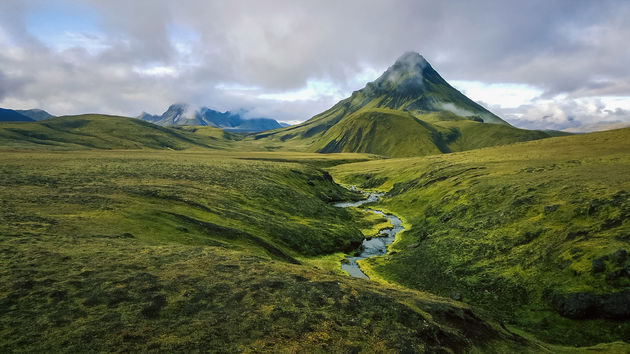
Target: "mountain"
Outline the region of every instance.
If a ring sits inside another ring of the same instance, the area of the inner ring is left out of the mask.
[[[393,157],[426,155],[458,151],[550,137],[549,133],[514,128],[507,123],[448,84],[419,53],[409,52],[403,55],[377,79],[325,111],[301,124],[267,133],[257,134],[254,138],[270,144],[282,144],[291,148],[323,153],[340,152],[364,152]]]
[[[0,122],[31,122],[35,120],[33,119],[32,119],[15,111],[15,110],[0,108]]]
[[[209,125],[232,131],[249,132],[256,132],[281,128],[283,126],[274,119],[266,118],[254,118],[246,119],[241,117],[240,114],[234,114],[228,111],[223,113],[204,107],[194,116]]]
[[[173,104],[161,115],[152,115],[144,112],[137,118],[163,126],[188,125],[211,126],[234,132],[257,132],[281,128],[284,127],[274,119],[266,118],[252,118],[248,119],[244,118],[239,114],[235,114],[228,111],[224,112],[215,111],[207,107],[203,107],[198,111],[191,113],[187,104]]]
[[[22,148],[73,149],[164,149],[180,150],[191,148],[211,148],[222,149],[231,145],[232,141],[239,138],[232,134],[216,128],[207,127],[210,131],[205,130],[203,134],[197,134],[184,130],[160,126],[150,123],[131,118],[92,114],[73,116],[66,116],[49,119],[44,121],[27,123],[11,123],[7,122],[0,124],[0,146]]]
[[[55,117],[42,109],[19,110],[7,109],[0,108],[0,122],[26,122],[39,121]]]
[[[55,116],[43,110],[39,109],[30,109],[28,110],[14,110],[18,113],[29,118],[30,118],[35,121],[39,121],[54,118]]]
[[[407,52],[397,59],[395,63],[375,81],[368,84],[361,92],[363,99],[358,108],[370,105],[379,108],[423,112],[449,111],[457,115],[481,122],[503,124],[507,125],[507,123],[478,104],[466,97],[447,83],[420,54],[413,52]]]
[[[193,119],[187,118],[185,116],[188,111],[188,106],[184,104],[172,104],[161,116],[155,115],[151,115],[143,111],[137,118],[162,126],[185,125],[203,125]]]

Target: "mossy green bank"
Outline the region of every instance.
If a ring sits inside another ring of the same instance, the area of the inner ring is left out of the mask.
[[[388,281],[458,299],[476,305],[508,324],[525,329],[548,341],[567,344],[588,345],[606,341],[629,340],[628,297],[630,290],[630,200],[630,128],[578,136],[562,137],[458,153],[417,158],[383,160],[336,166],[329,170],[338,181],[360,187],[378,188],[388,192],[380,205],[404,217],[412,225],[392,247],[388,256],[364,261],[369,268]]]

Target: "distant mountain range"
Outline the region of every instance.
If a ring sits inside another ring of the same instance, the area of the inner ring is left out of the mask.
[[[8,109],[0,108],[0,122],[30,122],[43,120],[56,117],[41,109],[19,110]]]
[[[187,125],[216,127],[233,132],[257,132],[281,128],[289,125],[280,123],[273,119],[267,118],[253,118],[249,119],[243,118],[240,114],[227,111],[221,112],[204,107],[195,112],[190,112],[188,104],[173,104],[161,115],[152,115],[144,112],[136,118],[162,126],[178,126]]]
[[[136,118],[162,126],[207,126],[220,128],[227,131],[236,132],[258,132],[286,127],[290,125],[268,118],[243,118],[240,113],[225,112],[221,112],[204,107],[195,112],[190,112],[187,104],[173,104],[161,115],[152,115],[144,112]],[[40,121],[56,117],[41,109],[19,110],[0,108],[0,122],[31,122]]]

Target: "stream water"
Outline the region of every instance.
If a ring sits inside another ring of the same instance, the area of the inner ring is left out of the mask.
[[[371,209],[365,209],[380,215],[381,215],[389,220],[393,227],[380,230],[379,236],[363,240],[359,256],[346,256],[347,262],[342,262],[341,269],[346,271],[351,276],[359,278],[370,279],[360,268],[356,261],[370,257],[383,255],[387,253],[387,246],[393,243],[396,234],[403,230],[402,221],[394,215]],[[369,193],[366,199],[355,202],[344,202],[333,204],[337,207],[358,207],[367,203],[376,202],[384,193]]]

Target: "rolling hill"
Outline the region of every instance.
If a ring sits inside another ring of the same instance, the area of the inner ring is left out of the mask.
[[[330,172],[338,181],[364,188],[374,188],[387,192],[385,200],[377,206],[403,217],[410,228],[391,246],[389,256],[368,259],[362,265],[372,277],[455,298],[482,308],[508,323],[531,331],[544,340],[569,344],[588,345],[604,341],[630,340],[630,237],[630,128],[605,132],[555,138],[436,156],[372,161],[333,167]]]
[[[69,149],[169,149],[179,150],[190,148],[214,148],[223,149],[231,145],[238,137],[217,128],[207,128],[204,134],[195,134],[186,130],[163,127],[132,118],[92,114],[83,115],[58,117],[38,122],[24,123],[0,123],[0,145],[5,147],[24,148]]]
[[[390,157],[417,156],[468,150],[476,148],[544,138],[551,136],[547,132],[516,129],[464,95],[448,84],[420,54],[409,52],[400,57],[385,73],[362,89],[354,92],[350,97],[341,101],[328,110],[317,115],[302,124],[255,135],[254,139],[260,144],[269,146],[278,145],[292,149],[326,153],[337,152],[353,152],[372,153]]]

